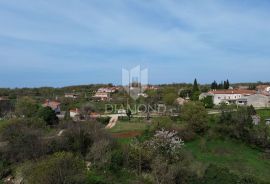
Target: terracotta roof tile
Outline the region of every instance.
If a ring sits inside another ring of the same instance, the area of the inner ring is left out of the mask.
[[[251,90],[237,89],[233,90],[227,89],[229,90],[221,90],[209,91],[209,93],[214,94],[256,94],[256,91],[255,90]]]
[[[62,103],[55,101],[45,100],[47,101],[43,103],[42,106],[45,107],[51,107],[53,109],[59,108],[57,107]]]

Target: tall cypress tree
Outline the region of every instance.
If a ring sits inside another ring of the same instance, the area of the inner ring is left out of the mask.
[[[195,78],[192,91],[192,96],[191,98],[194,102],[195,101],[199,100],[200,91],[198,86],[197,79]]]
[[[219,83],[218,85],[218,89],[224,89],[224,82],[221,81],[220,85]]]
[[[229,89],[230,85],[229,80],[227,78],[226,85],[227,83],[227,88],[225,89]]]
[[[216,81],[214,81],[211,85],[211,89],[217,89],[218,85]]]
[[[199,91],[198,82],[197,84],[197,79],[195,78],[193,86],[193,92]]]

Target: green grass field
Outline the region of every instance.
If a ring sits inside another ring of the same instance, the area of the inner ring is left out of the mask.
[[[129,122],[131,123],[125,121],[125,122],[120,121],[118,122],[117,122],[116,126],[109,130],[109,132],[114,133],[119,133],[133,131],[137,131],[141,132],[145,130],[147,126],[147,124],[145,123],[138,122],[140,123],[133,122]]]
[[[192,153],[196,161],[206,166],[211,163],[216,164],[216,165],[229,168],[232,172],[238,175],[251,175],[265,181],[270,181],[270,159],[264,159],[264,153],[258,150],[252,148],[240,142],[231,140],[203,140],[197,139],[194,141],[185,143],[185,148]],[[121,133],[133,131],[138,131],[142,132],[146,129],[147,125],[146,123],[135,123],[123,122],[119,121],[116,126],[109,131],[112,133]],[[126,144],[130,142],[131,138],[119,138],[118,141],[123,144]],[[264,110],[259,112],[260,113],[265,116],[268,116],[269,110]]]
[[[251,175],[265,181],[270,181],[270,159],[263,159],[263,153],[255,149],[249,147],[242,143],[229,140],[211,140],[204,143],[200,140],[196,140],[185,144],[186,149],[191,151],[195,159],[206,164],[212,163],[221,166],[229,168],[233,172],[239,175]]]
[[[259,109],[261,110],[256,110],[257,114],[260,116],[262,121],[263,121],[268,118],[270,118],[270,109]]]

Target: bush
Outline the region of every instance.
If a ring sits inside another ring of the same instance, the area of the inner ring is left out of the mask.
[[[0,163],[0,178],[3,178],[7,176],[11,173],[11,170],[10,170],[8,162],[1,158]]]
[[[41,137],[44,131],[40,128],[36,128],[39,127],[39,121],[37,124],[35,119],[18,119],[20,120],[16,120],[10,121],[10,123],[4,127],[2,131],[1,136],[3,140],[8,142],[7,146],[3,150],[2,149],[4,158],[12,162],[22,161],[22,160],[38,158],[46,153],[46,146],[44,142]]]
[[[249,176],[239,176],[232,173],[226,168],[219,167],[215,165],[211,164],[207,169],[203,178],[203,184],[226,184],[230,183],[247,184],[261,184],[265,183],[266,184],[266,182],[263,182],[253,177]]]
[[[213,98],[212,96],[208,96],[204,98],[200,101],[203,103],[206,109],[207,108],[213,108],[214,107]]]
[[[22,97],[24,98],[20,98],[17,102],[15,106],[15,111],[18,116],[23,117],[34,117],[38,109],[38,105],[37,104],[32,98],[28,97]]]
[[[114,173],[115,173],[119,172],[122,168],[124,164],[124,152],[123,154],[122,150],[114,150],[111,155],[111,157],[110,170]]]
[[[89,173],[86,180],[86,184],[107,184],[107,182],[102,176],[98,175],[94,172],[93,171]]]
[[[108,117],[101,117],[97,118],[97,121],[104,125],[107,125],[109,122],[111,118],[107,116]]]
[[[163,128],[166,129],[172,129],[173,125],[173,121],[168,117],[161,117],[157,118],[154,118],[153,121],[151,128],[151,131],[154,132],[157,130],[159,130]]]
[[[173,105],[175,103],[177,96],[177,94],[175,93],[169,93],[165,94],[163,98],[164,102],[168,105]]]
[[[62,183],[69,184],[82,184],[86,183],[86,170],[85,165],[83,161],[80,157],[76,156],[71,153],[64,152],[60,152],[53,155],[29,164],[24,166],[22,170],[24,180],[23,183],[28,184],[64,184]]]
[[[37,116],[38,114],[38,117],[45,121],[47,124],[48,125],[54,125],[58,124],[59,121],[58,118],[53,110],[49,107],[41,107],[38,111]]]
[[[254,113],[251,107],[241,107],[235,112],[227,111],[223,110],[219,120],[219,125],[217,126],[217,130],[221,135],[226,136],[240,140],[241,140],[248,143],[256,143],[257,141],[256,137],[259,135],[258,137],[263,137],[259,134],[263,133],[263,131],[257,131],[258,127],[260,127],[261,126],[254,127],[253,123],[252,122],[251,114]]]
[[[188,123],[188,127],[195,132],[199,134],[204,134],[208,128],[207,124],[208,118],[207,112],[202,103],[200,102],[190,102],[183,105],[181,112],[181,117],[182,117],[184,121]]]
[[[142,135],[137,137],[137,140],[138,138],[139,142],[143,142],[150,139],[154,134],[155,132],[153,129],[155,129],[154,127],[152,130],[150,130],[150,126],[146,126],[148,127],[143,131]]]
[[[87,160],[90,160],[96,168],[101,169],[106,169],[108,168],[110,164],[111,154],[111,146],[110,141],[105,139],[100,139],[102,140],[95,141],[91,147],[87,155]]]
[[[206,170],[203,180],[203,184],[221,184],[238,183],[239,181],[239,177],[229,172],[229,170],[225,168],[217,167],[216,165],[212,165],[212,163]]]
[[[90,149],[93,144],[94,143],[100,140],[110,140],[109,135],[102,129],[101,128],[103,127],[100,123],[96,122],[70,122],[66,125],[66,129],[63,135],[57,140],[56,145],[56,149],[72,151],[78,153],[83,154],[81,155],[86,156]]]
[[[178,132],[179,137],[183,139],[185,142],[189,142],[194,140],[196,137],[197,136],[195,132],[188,128],[184,127],[182,128],[178,128],[174,129]]]

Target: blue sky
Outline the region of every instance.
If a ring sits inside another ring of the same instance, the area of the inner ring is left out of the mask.
[[[121,68],[131,68],[138,65],[149,70],[149,83],[192,82],[195,77],[202,83],[207,83],[215,80],[220,81],[228,78],[233,82],[259,81],[269,81],[270,70],[270,2],[266,0],[255,1],[250,0],[102,0],[0,0],[0,87],[66,86],[67,85],[97,83],[110,83],[121,84]]]

